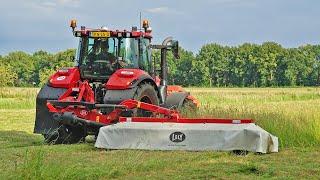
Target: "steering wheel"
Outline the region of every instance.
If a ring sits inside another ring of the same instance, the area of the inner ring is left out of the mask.
[[[98,70],[100,72],[107,71],[105,70],[112,72],[114,71],[114,69],[111,62],[107,60],[95,60],[93,63],[93,68],[94,70]]]
[[[111,63],[109,61],[105,60],[96,60],[93,62],[98,63]]]

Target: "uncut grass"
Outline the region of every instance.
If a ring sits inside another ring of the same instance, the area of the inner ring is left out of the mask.
[[[241,89],[237,88],[231,89],[203,89],[191,88],[190,91],[198,98],[201,103],[201,108],[196,114],[184,113],[189,117],[207,117],[230,118],[238,119],[243,118],[251,118],[255,120],[258,125],[274,135],[279,137],[281,147],[320,146],[320,90],[316,88],[287,88],[277,89],[273,88],[257,89]]]
[[[37,94],[39,90],[38,88],[25,88],[5,87],[1,87],[0,90],[0,109],[28,109],[35,108],[36,99],[35,99]]]

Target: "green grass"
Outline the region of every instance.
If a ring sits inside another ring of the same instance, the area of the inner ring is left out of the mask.
[[[320,143],[320,89],[316,88],[261,88],[257,89],[251,88],[207,89],[191,89],[188,90],[202,102],[200,112],[190,116],[238,118],[251,118],[255,120],[258,125],[280,138],[280,143],[281,147],[291,147],[314,146],[319,147]]]
[[[35,88],[1,88],[0,91],[0,109],[35,109],[35,98],[39,89]]]
[[[279,153],[260,155],[250,153],[246,156],[236,156],[227,152],[201,152],[120,150],[108,151],[96,149],[92,141],[87,143],[72,145],[44,145],[42,136],[33,134],[33,130],[35,110],[35,99],[38,89],[20,88],[0,88],[0,179],[91,179],[95,178],[106,179],[114,178],[123,179],[197,179],[201,178],[238,179],[261,179],[270,178],[293,179],[307,178],[320,179],[320,123],[320,114],[319,110],[320,102],[320,90],[315,88],[271,88],[259,89],[243,88],[208,89],[192,88],[188,89],[202,102],[198,114],[204,117],[211,116],[217,117],[254,118],[259,125],[280,138],[281,146]]]

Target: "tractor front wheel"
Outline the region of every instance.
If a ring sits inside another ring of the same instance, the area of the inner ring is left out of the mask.
[[[154,87],[151,84],[147,83],[142,83],[138,87],[134,97],[135,100],[151,104],[159,106],[159,99],[157,93],[157,92]],[[137,109],[134,113],[133,111],[134,116],[143,117],[148,117],[152,116],[152,112],[147,111],[139,109]]]
[[[44,134],[45,142],[49,144],[71,144],[78,143],[84,140],[85,136],[85,135],[84,131],[82,127],[75,127],[64,125],[62,125],[56,129],[52,132],[48,134]]]

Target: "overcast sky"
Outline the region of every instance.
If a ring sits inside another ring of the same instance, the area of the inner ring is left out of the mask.
[[[40,49],[54,52],[77,47],[77,39],[72,36],[69,26],[69,20],[74,18],[78,20],[78,24],[96,28],[104,25],[110,28],[130,30],[132,26],[139,24],[139,11],[143,13],[143,18],[148,18],[153,29],[154,43],[160,43],[166,36],[171,36],[180,41],[181,46],[196,53],[206,43],[217,43],[225,45],[237,45],[245,42],[260,43],[267,41],[275,41],[286,47],[295,47],[305,44],[320,44],[320,0],[196,0],[192,1],[182,0],[137,1],[127,0],[96,0],[92,1],[84,0],[0,0],[0,54],[4,55],[11,51],[20,50],[26,51],[31,53]]]

